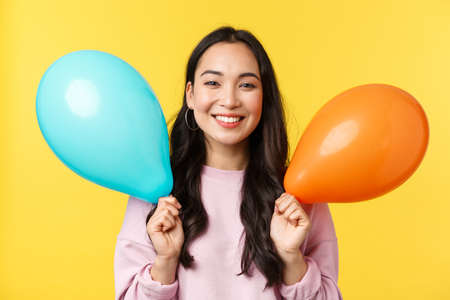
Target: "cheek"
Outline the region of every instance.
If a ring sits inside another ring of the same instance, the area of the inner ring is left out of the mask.
[[[215,92],[207,89],[199,89],[195,92],[194,101],[196,110],[203,113],[207,113],[210,109],[214,101],[217,97],[217,95],[215,95]]]
[[[248,112],[252,114],[256,117],[259,118],[260,115],[262,111],[262,94],[263,93],[260,92],[256,93],[247,95],[245,100]]]

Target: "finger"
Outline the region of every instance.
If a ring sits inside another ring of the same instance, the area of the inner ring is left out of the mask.
[[[275,203],[277,203],[278,204],[282,199],[285,195],[287,193],[283,193],[276,199]]]
[[[278,205],[280,212],[284,213],[284,212],[290,205],[294,203],[294,204],[298,204],[298,202],[294,197],[289,195],[290,196],[286,196],[284,200]]]
[[[177,212],[181,207],[182,206],[176,203],[172,201],[174,200],[169,200],[165,197],[162,198],[161,197],[158,203],[157,209],[155,212],[155,214],[165,210],[166,208],[171,210],[174,214],[176,209]]]
[[[161,219],[159,221],[159,227],[157,228],[161,228],[161,231],[167,231],[174,227],[175,227],[175,221],[173,218],[166,215],[162,216],[161,215]]]
[[[176,210],[175,208],[171,207],[167,207],[165,208],[161,211],[159,215],[161,216],[165,216],[169,218],[174,220],[175,216],[176,216],[178,215],[174,215],[172,211],[171,212],[171,208],[172,210]]]
[[[288,194],[286,193],[282,193],[284,194],[281,194],[279,198],[275,201],[275,205],[279,207],[280,207],[280,203],[281,204],[288,198]]]
[[[295,203],[291,202],[288,207],[287,207],[283,213],[283,214],[286,219],[288,219],[289,215],[293,213],[294,211],[298,210],[298,206]]]
[[[302,215],[301,211],[297,209],[298,210],[294,210],[291,214],[289,214],[287,218],[288,218],[288,220],[297,222],[297,221],[301,219]]]
[[[289,215],[289,219],[291,220],[295,220],[297,225],[300,225],[306,227],[310,227],[311,225],[311,223],[308,214],[304,211],[302,207],[301,206],[291,214]]]
[[[181,205],[175,197],[171,196],[167,197],[163,197],[159,199],[162,199],[165,203],[173,205],[179,209],[182,207]]]
[[[302,219],[302,215],[301,215],[300,211],[297,210],[295,211],[286,218],[287,222],[295,226],[299,226]]]
[[[166,229],[168,225],[167,223],[165,224],[164,225],[165,220],[160,217],[157,218],[148,224],[148,228],[150,232],[164,232]]]
[[[175,207],[172,205],[170,204],[166,206],[161,210],[161,213],[166,212],[170,213],[172,216],[176,216],[179,215],[179,210]]]
[[[161,210],[160,211],[158,214],[154,214],[151,219],[150,219],[153,224],[152,226],[161,226],[157,224],[161,223],[164,219],[168,218],[169,219],[173,219],[174,217],[168,210],[166,207],[165,209]],[[151,227],[154,228],[156,227]]]

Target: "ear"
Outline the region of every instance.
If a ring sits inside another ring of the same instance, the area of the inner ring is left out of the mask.
[[[188,81],[186,85],[186,90],[185,90],[187,106],[191,109],[193,109],[193,98],[192,100],[193,92],[193,86],[191,82],[192,81]]]

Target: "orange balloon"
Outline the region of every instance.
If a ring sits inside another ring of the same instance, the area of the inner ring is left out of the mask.
[[[354,202],[368,200],[382,195],[396,188],[411,176],[422,160],[428,144],[429,132],[428,122],[424,111],[415,98],[408,93],[394,86],[382,84],[368,84],[349,89],[334,97],[318,111],[306,129],[298,144],[284,179],[285,191],[295,196],[301,203],[332,202]]]

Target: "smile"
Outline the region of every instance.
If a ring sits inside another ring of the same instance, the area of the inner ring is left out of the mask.
[[[216,119],[217,123],[223,127],[228,128],[233,128],[239,126],[244,118],[245,117],[232,117],[216,116],[212,116]]]

